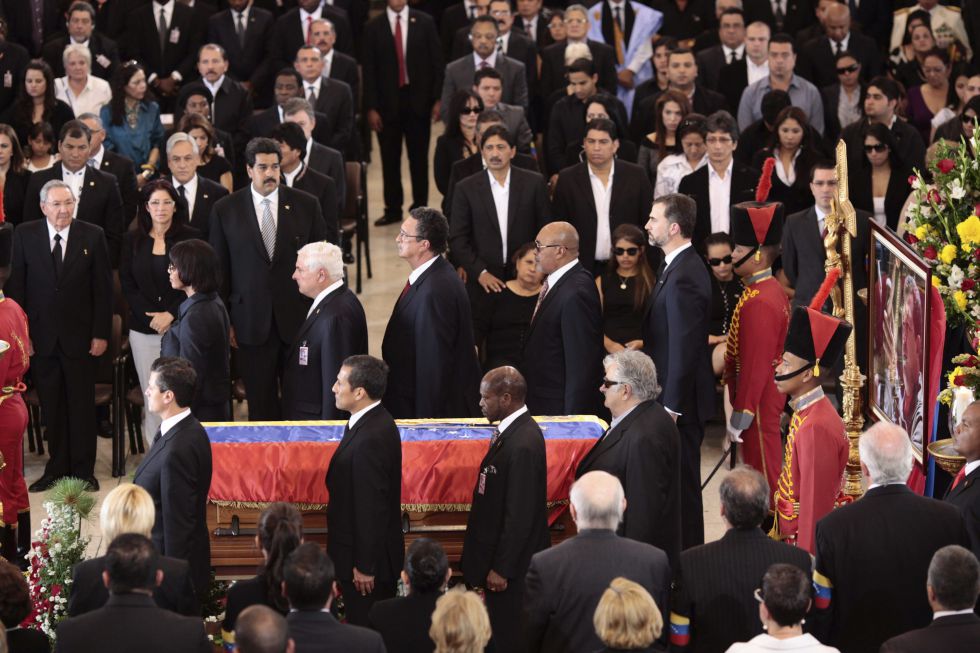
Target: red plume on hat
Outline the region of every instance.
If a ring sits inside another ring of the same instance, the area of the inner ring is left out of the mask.
[[[811,335],[814,359],[814,376],[820,376],[820,359],[824,357],[831,342],[834,338],[842,324],[847,324],[833,316],[822,312],[822,308],[832,289],[838,281],[841,272],[839,268],[833,267],[827,274],[819,289],[812,299],[806,310]],[[833,357],[835,361],[839,356],[839,351]],[[850,331],[848,327],[844,340]]]
[[[764,203],[767,201],[769,193],[772,187],[771,177],[775,167],[776,162],[773,157],[768,157],[764,162],[762,171],[756,191],[755,202]]]

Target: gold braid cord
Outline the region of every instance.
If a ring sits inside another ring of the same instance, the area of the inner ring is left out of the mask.
[[[780,516],[789,521],[798,519],[798,504],[796,500],[792,475],[792,467],[795,439],[799,430],[806,418],[801,418],[799,414],[794,412],[790,424],[784,451],[784,463],[779,478],[775,498],[775,502],[778,510],[778,502],[780,497],[794,503],[796,508],[791,516],[780,513]]]
[[[740,370],[740,363],[738,355],[738,344],[740,324],[740,316],[741,310],[745,303],[759,294],[759,291],[747,286],[743,291],[735,308],[730,323],[728,336],[726,342],[726,358],[734,363],[736,375]]]

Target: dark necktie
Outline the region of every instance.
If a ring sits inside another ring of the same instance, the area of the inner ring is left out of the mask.
[[[842,42],[838,41],[834,41],[834,52],[835,56],[840,55],[840,54],[842,50]]]
[[[398,69],[398,86],[401,88],[407,85],[407,70],[404,53],[403,44],[403,34],[400,19],[400,14],[396,14],[396,19],[394,35],[396,58]]]
[[[236,32],[239,44],[241,48],[244,48],[245,40],[245,32],[246,30],[244,22],[244,16],[242,13],[238,13],[237,17]]]
[[[734,50],[729,52],[728,59],[728,63],[730,64],[734,62],[735,60],[735,52]]]
[[[180,199],[186,202],[186,195],[185,186],[181,185],[178,185],[176,189],[180,197]]]
[[[52,250],[52,258],[55,271],[56,279],[60,279],[62,269],[63,259],[62,236],[56,233],[54,237],[55,244]]]
[[[162,433],[160,429],[158,428],[153,438],[151,445],[151,447],[156,445],[162,437]]]
[[[496,428],[494,428],[491,438],[490,443],[490,448],[494,447],[498,441],[500,436],[500,431]]]
[[[666,261],[660,263],[660,265],[657,270],[656,274],[656,278],[658,282],[662,282],[665,271],[667,266]]]
[[[162,53],[166,46],[168,28],[164,9],[162,6],[159,13],[158,26],[160,49]]]

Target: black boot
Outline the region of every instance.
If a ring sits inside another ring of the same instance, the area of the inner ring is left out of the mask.
[[[25,571],[29,566],[27,555],[30,550],[32,542],[31,517],[29,510],[18,514],[18,525],[16,530],[17,564]]]

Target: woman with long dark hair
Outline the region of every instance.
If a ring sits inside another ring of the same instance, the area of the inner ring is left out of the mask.
[[[470,89],[462,89],[454,92],[449,104],[445,132],[436,140],[433,169],[434,179],[439,190],[443,195],[447,194],[452,166],[458,161],[465,159],[479,151],[476,126],[478,115],[485,109],[482,100],[476,92]]]
[[[154,180],[143,187],[134,227],[124,233],[119,272],[121,285],[129,310],[128,320],[130,345],[137,374],[142,390],[147,390],[152,362],[160,357],[163,336],[176,318],[185,294],[171,286],[168,273],[170,249],[178,242],[199,237],[199,232],[188,225],[186,204],[181,202],[173,186],[167,180]],[[150,442],[160,424],[160,419],[148,410],[144,410],[143,435]]]
[[[21,149],[15,130],[9,125],[0,123],[0,187],[3,191],[3,208],[5,221],[17,225],[22,221],[27,182],[30,174],[26,169],[24,155]]]
[[[288,601],[282,593],[283,572],[287,556],[303,542],[302,514],[289,503],[276,502],[264,509],[259,519],[255,541],[263,556],[263,562],[257,575],[253,578],[236,582],[228,591],[225,616],[222,628],[224,642],[234,642],[234,629],[239,614],[248,606],[258,604],[265,605],[285,615],[289,609]]]
[[[660,94],[655,102],[656,130],[652,133],[646,135],[639,145],[638,163],[646,170],[652,184],[656,184],[657,167],[662,160],[672,154],[677,154],[681,152],[680,140],[677,136],[677,130],[683,120],[692,111],[690,100],[682,93],[673,89],[668,89]]]
[[[233,191],[233,176],[230,164],[217,150],[218,144],[217,133],[213,125],[203,115],[187,113],[180,119],[177,130],[188,134],[196,141],[199,151],[200,164],[197,171],[200,176],[219,183],[226,188],[229,192]]]
[[[756,153],[753,159],[753,168],[761,169],[766,158],[772,157],[776,160],[769,200],[784,203],[786,214],[792,214],[812,205],[813,199],[809,187],[810,170],[819,158],[819,152],[811,145],[807,115],[799,107],[789,106],[780,111],[775,120],[768,147]]]
[[[137,177],[137,183],[141,187],[156,173],[160,159],[160,151],[164,138],[164,132],[160,117],[160,106],[149,97],[145,70],[138,62],[132,61],[118,66],[111,83],[113,96],[111,103],[103,107],[100,114],[106,133],[105,147],[127,157],[133,162]]]
[[[952,69],[948,53],[938,48],[934,48],[923,56],[921,68],[925,82],[920,84],[907,88],[907,114],[909,123],[918,129],[924,143],[930,142],[932,131],[932,118],[943,110],[957,105],[958,101],[955,91],[955,87],[950,81]]]
[[[618,159],[633,163],[637,162],[638,153],[636,144],[629,140],[628,124],[618,99],[609,93],[600,92],[590,98],[586,104],[586,123],[599,119],[611,120],[614,124],[619,142],[619,148],[614,156]],[[575,165],[585,160],[583,142],[568,143],[565,154],[564,167]]]
[[[613,245],[610,258],[616,262],[595,281],[602,301],[604,344],[607,353],[613,353],[626,349],[638,350],[643,347],[642,334],[642,320],[646,301],[652,291],[655,281],[654,276],[646,257],[647,238],[644,231],[632,224],[622,224],[612,232],[611,239]]]
[[[911,173],[911,167],[900,159],[896,150],[896,143],[890,129],[879,123],[873,123],[865,126],[863,142],[864,155],[861,159],[861,165],[849,171],[850,181],[849,187],[851,200],[854,207],[870,212],[874,220],[882,226],[887,226],[897,231],[903,205],[909,193],[908,178]]]
[[[48,64],[40,59],[29,61],[24,72],[24,81],[13,104],[0,117],[0,122],[9,124],[14,128],[21,143],[26,143],[30,126],[45,122],[50,124],[56,137],[59,133],[63,124],[74,119],[74,113],[68,105],[56,98],[53,72]]]

